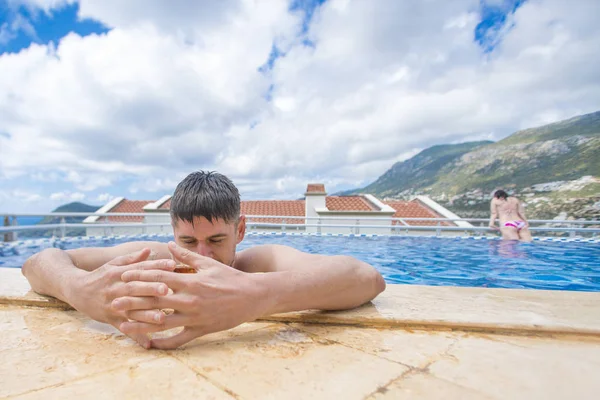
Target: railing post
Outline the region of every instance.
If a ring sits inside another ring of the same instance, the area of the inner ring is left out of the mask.
[[[3,219],[3,224],[6,228],[7,227],[11,225],[10,223],[9,218],[6,214]],[[3,239],[4,242],[9,242],[11,238],[10,236],[11,232],[7,232],[2,236],[4,236]]]
[[[360,234],[360,220],[358,219],[356,219],[355,232],[355,234]]]
[[[284,232],[286,231],[286,221],[285,219],[281,220],[283,221],[281,229],[283,233]]]
[[[317,225],[317,233],[319,233],[320,235],[321,231],[321,219],[319,216],[317,223],[318,227]]]
[[[18,231],[13,231],[9,237],[10,237],[12,241],[17,241],[18,239]],[[11,224],[13,227],[17,227],[18,225],[18,220],[16,216],[12,216]]]
[[[66,221],[64,217],[62,217],[60,221],[61,226],[60,229],[60,237],[63,238],[66,236],[66,225],[65,227]]]
[[[439,229],[440,227],[440,223],[438,220],[437,225],[436,231],[436,235],[438,238],[441,234],[441,230]]]

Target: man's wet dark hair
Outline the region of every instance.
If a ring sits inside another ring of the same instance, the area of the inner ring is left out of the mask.
[[[237,223],[240,215],[240,196],[238,190],[230,179],[220,173],[214,172],[197,171],[190,174],[181,182],[177,186],[171,200],[170,210],[171,218],[175,224],[180,220],[193,223],[195,217],[205,217],[211,224],[214,220],[221,219],[228,223]]]
[[[508,194],[503,190],[498,190],[494,193],[494,197],[499,199],[501,198],[506,200],[508,198]]]

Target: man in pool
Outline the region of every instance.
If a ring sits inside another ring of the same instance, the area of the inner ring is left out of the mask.
[[[146,348],[173,349],[203,335],[228,329],[270,314],[311,309],[338,310],[353,308],[370,301],[385,289],[384,279],[372,266],[354,258],[342,255],[330,256],[305,253],[290,247],[278,245],[263,245],[236,252],[236,245],[243,240],[245,233],[245,218],[240,212],[240,198],[238,190],[228,178],[218,173],[198,171],[188,175],[177,187],[172,198],[170,211],[175,242],[131,242],[108,248],[84,248],[72,250],[47,249],[29,258],[21,269],[35,291],[64,301],[95,320],[111,324]],[[150,339],[149,334],[183,326],[181,331],[171,336]],[[186,264],[195,274],[176,273],[176,264]]]
[[[500,230],[502,234],[502,238],[506,240],[517,240],[529,242],[533,239],[528,228],[529,225],[525,216],[523,204],[517,198],[510,196],[503,190],[496,190],[490,204],[491,217],[490,218],[489,227],[496,230],[498,229],[495,225],[496,218],[499,218],[500,224]]]

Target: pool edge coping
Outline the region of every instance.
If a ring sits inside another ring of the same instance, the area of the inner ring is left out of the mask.
[[[256,321],[269,322],[337,325],[383,329],[403,329],[446,330],[517,335],[567,335],[600,337],[600,292],[578,292],[526,289],[473,288],[388,284],[388,289],[371,302],[351,310],[330,312],[309,310],[261,317]],[[59,300],[34,293],[20,270],[0,267],[0,306],[33,307],[73,310],[71,306]]]

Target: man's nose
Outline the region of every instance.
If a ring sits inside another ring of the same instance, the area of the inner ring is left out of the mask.
[[[208,257],[212,257],[212,251],[210,247],[205,243],[200,243],[196,246],[195,251],[196,253],[203,256]]]

